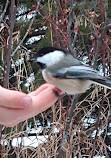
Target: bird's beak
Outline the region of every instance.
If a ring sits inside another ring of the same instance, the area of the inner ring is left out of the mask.
[[[33,63],[37,62],[35,54],[31,54],[28,61],[31,62],[35,62]]]

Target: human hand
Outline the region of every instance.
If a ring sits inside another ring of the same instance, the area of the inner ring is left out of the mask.
[[[53,92],[53,90],[55,90],[59,93],[61,93],[61,91],[56,88],[52,85],[48,84],[44,84],[41,86],[36,90],[28,94],[23,93],[18,91],[10,90],[4,88],[0,86],[0,124],[2,124],[6,126],[13,126],[18,123],[27,119],[40,113],[41,112],[45,111],[47,109],[57,101],[57,98]]]

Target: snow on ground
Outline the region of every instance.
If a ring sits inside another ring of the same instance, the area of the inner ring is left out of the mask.
[[[45,142],[47,142],[48,135],[43,135],[39,136],[35,136],[21,137],[16,137],[12,139],[12,146],[15,147],[21,147],[19,146],[28,147],[34,147],[35,148],[39,145]],[[2,140],[2,144],[4,145],[8,145],[9,142],[6,140]]]

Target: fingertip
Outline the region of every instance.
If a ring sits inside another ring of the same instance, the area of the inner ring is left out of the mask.
[[[54,92],[54,91],[58,93],[58,95],[61,95],[63,92],[59,89],[57,87],[53,86],[52,88],[52,92]]]
[[[33,91],[28,94],[30,96],[35,96],[42,92],[43,91],[47,89],[51,89],[55,87],[54,86],[50,84],[46,83],[44,84],[43,84],[37,88],[37,89]]]
[[[49,91],[49,95],[53,97],[52,98],[57,100],[61,95],[62,94],[64,93],[59,89],[56,87],[52,85],[47,89]]]
[[[60,90],[61,89],[56,88],[54,89],[60,94],[64,93]]]

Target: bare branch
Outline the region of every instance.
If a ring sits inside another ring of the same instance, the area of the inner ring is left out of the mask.
[[[19,49],[22,44],[28,35],[30,28],[31,28],[35,18],[36,14],[35,14],[32,19],[28,28],[23,38],[18,45],[11,55],[13,57],[15,54]],[[39,1],[36,8],[36,12],[37,12],[40,4],[40,0]]]
[[[4,17],[9,4],[9,0],[7,0],[6,3],[4,10],[0,17],[0,24],[1,22],[2,21]]]
[[[15,22],[16,12],[15,0],[11,0],[11,4],[10,9],[11,7],[10,12],[10,20],[9,18],[10,22],[10,26],[9,30],[10,28],[10,33],[9,37],[7,50],[6,55],[5,63],[4,68],[5,66],[5,71],[3,85],[6,89],[7,88],[9,83],[9,77],[10,69],[11,59],[12,45],[12,36]]]

